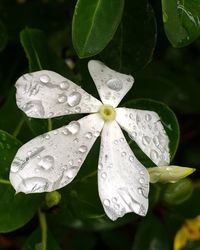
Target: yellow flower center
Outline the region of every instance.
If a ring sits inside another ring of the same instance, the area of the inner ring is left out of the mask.
[[[105,121],[110,121],[114,120],[116,116],[116,112],[114,108],[110,105],[102,105],[99,110],[99,112],[102,117]]]

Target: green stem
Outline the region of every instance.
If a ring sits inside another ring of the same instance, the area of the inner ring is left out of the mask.
[[[41,250],[46,250],[47,248],[47,228],[46,217],[45,213],[42,212],[41,209],[38,209],[38,214],[41,230],[41,234],[42,238],[41,245]]]
[[[51,131],[53,127],[52,126],[52,119],[50,118],[48,118],[48,131]]]
[[[10,181],[8,180],[0,179],[0,183],[3,184],[11,185]]]
[[[19,133],[24,123],[24,117],[22,117],[19,122],[13,133],[13,136],[16,137],[17,137],[17,136]]]

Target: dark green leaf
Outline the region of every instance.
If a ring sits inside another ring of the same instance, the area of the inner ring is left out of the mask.
[[[123,12],[124,0],[92,0],[78,0],[75,9],[73,18],[72,33],[73,44],[75,49],[77,53],[80,58],[89,57],[97,54],[104,49],[109,42],[112,38],[121,20],[122,12]]]
[[[164,26],[166,34],[169,40],[174,47],[183,47],[188,45],[198,38],[200,35],[200,23],[199,19],[200,15],[200,4],[199,0],[180,0],[182,1],[174,0],[162,0],[163,18]]]
[[[191,240],[193,241],[190,241],[186,244],[187,245],[180,250],[199,250],[200,248],[200,240]]]
[[[135,250],[169,250],[171,249],[166,230],[165,230],[164,226],[156,217],[152,216],[148,216],[140,223],[139,227],[135,236],[133,247],[132,249]]]
[[[134,73],[142,68],[151,61],[155,46],[156,40],[156,27],[155,16],[152,7],[148,4],[147,0],[140,1],[125,1],[125,7],[124,14],[122,19],[122,23],[119,27],[117,32],[113,39],[106,49],[101,53],[101,57],[105,62],[108,65],[118,71],[126,73]]]
[[[160,116],[161,120],[162,123],[169,138],[170,143],[169,144],[171,160],[172,160],[175,155],[179,142],[179,137],[180,135],[178,122],[176,117],[172,110],[166,105],[160,102],[155,101],[148,99],[135,99],[133,100],[128,102],[123,105],[123,106],[131,108],[138,109],[154,111]],[[141,156],[137,155],[137,151],[136,153],[134,148],[134,154],[135,152],[139,160]],[[144,156],[143,152],[142,155]],[[147,167],[149,167],[148,164]],[[141,150],[140,153],[141,155]]]
[[[22,250],[32,250],[41,249],[41,232],[40,228],[38,228],[32,233],[26,241],[23,247],[22,246]],[[47,249],[50,250],[59,250],[61,249],[58,244],[54,237],[53,236],[48,229],[47,234]]]

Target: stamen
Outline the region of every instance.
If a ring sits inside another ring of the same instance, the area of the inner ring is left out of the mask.
[[[105,121],[110,121],[115,120],[116,114],[116,112],[114,108],[110,105],[102,105],[99,110],[99,112],[102,117]]]

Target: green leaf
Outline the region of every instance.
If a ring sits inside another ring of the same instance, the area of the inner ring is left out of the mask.
[[[183,47],[188,45],[197,39],[200,35],[200,24],[199,20],[200,14],[200,4],[199,0],[180,0],[182,1],[174,0],[162,0],[163,19],[165,31],[168,38],[171,43],[174,47]]]
[[[175,205],[181,204],[182,203],[189,199],[193,192],[194,188],[193,183],[188,179],[184,179],[177,182],[178,183],[168,184],[166,185],[164,190],[163,193],[162,199],[165,203]]]
[[[0,195],[1,199],[0,206],[0,232],[9,232],[21,227],[27,223],[33,216],[41,203],[41,195],[33,195],[15,194],[15,192],[8,180],[9,172],[11,163],[18,149],[21,144],[18,140],[4,131],[0,131]]]
[[[164,226],[156,217],[152,216],[147,216],[141,223],[138,228],[135,237],[133,247],[132,249],[135,250],[170,250],[171,248],[170,243],[168,239],[167,233],[164,227]]]
[[[72,73],[68,68],[64,61],[59,58],[54,54],[52,50],[49,49],[47,39],[42,31],[37,29],[31,29],[27,28],[20,32],[20,40],[22,45],[24,49],[29,62],[29,71],[35,71],[45,69],[56,71],[56,72],[61,74],[64,76],[69,77],[73,77]]]
[[[72,38],[74,47],[79,57],[82,58],[89,57],[97,54],[105,48],[112,38],[121,20],[124,4],[124,0],[88,0],[78,0],[75,9],[73,17],[72,34]]]
[[[154,12],[151,6],[146,0],[141,0],[139,1],[126,1],[124,13],[121,24],[118,29],[115,36],[107,47],[100,55],[104,62],[112,68],[118,71],[126,73],[134,73],[147,65],[151,61],[153,54],[156,42],[156,36],[157,34],[155,17]]]
[[[155,101],[148,99],[135,99],[128,102],[123,105],[124,106],[129,108],[146,110],[155,111],[160,117],[165,130],[169,138],[170,143],[169,144],[171,160],[174,158],[179,142],[180,133],[179,128],[178,122],[176,117],[172,110],[166,105],[160,102]],[[140,159],[142,156],[138,155],[136,151],[138,151],[138,150],[134,148],[133,152],[137,154],[135,155]],[[142,151],[140,149],[140,155]],[[145,157],[143,152],[142,155]],[[148,164],[147,167],[149,167]]]
[[[22,250],[32,250],[41,249],[41,232],[40,228],[37,228],[27,239],[23,247],[22,246]],[[58,244],[57,242],[49,230],[47,232],[47,249],[50,250],[59,250],[61,249]]]

